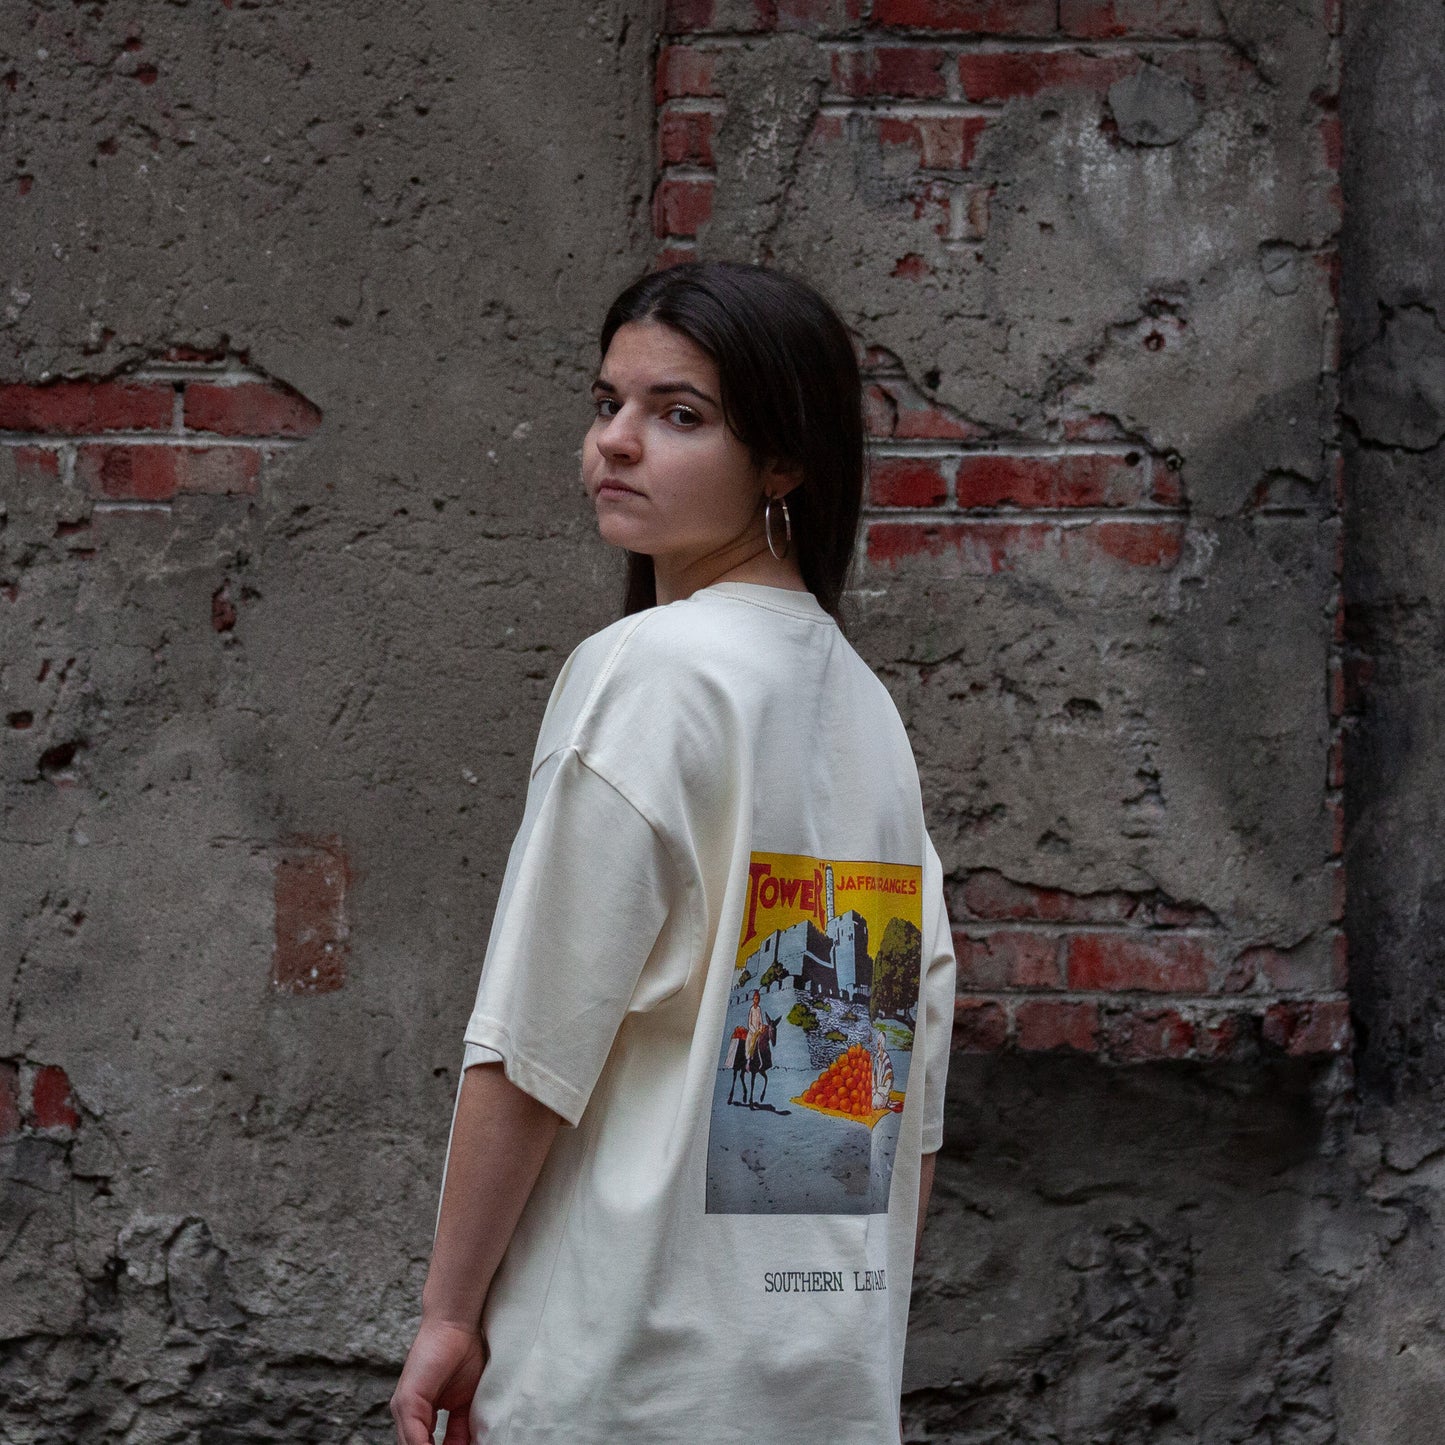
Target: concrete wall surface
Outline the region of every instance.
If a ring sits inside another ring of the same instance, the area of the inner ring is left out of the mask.
[[[904,1404],[907,1441],[1089,1445],[1435,1445],[1445,1416],[1445,1167],[1439,744],[1445,376],[1438,243],[1445,164],[1441,7],[1413,0],[576,0],[287,6],[274,0],[47,1],[0,11],[0,703],[0,982],[0,1442],[382,1445],[388,1398],[417,1314],[465,1020],[545,698],[570,647],[617,614],[619,561],[598,543],[576,470],[604,304],[642,269],[697,255],[770,261],[814,278],[852,328],[867,377],[873,469],[848,622],[909,722],[949,891],[961,975],[945,1147],[915,1292]]]

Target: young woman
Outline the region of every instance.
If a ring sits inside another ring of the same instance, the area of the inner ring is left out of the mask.
[[[865,468],[859,373],[845,326],[810,286],[773,270],[697,262],[647,276],[620,295],[606,317],[581,474],[604,540],[627,551],[625,615],[573,651],[559,674],[541,724],[521,826],[509,857],[470,1021],[421,1324],[391,1403],[399,1445],[425,1445],[444,1409],[448,1445],[675,1445],[684,1440],[867,1445],[896,1439],[911,1273],[939,1145],[954,995],[954,963],[938,858],[926,830],[914,758],[892,698],[843,635],[838,613],[856,537]],[[754,1076],[735,1103],[731,1087],[739,1067]],[[767,1028],[769,1050],[735,1046]],[[878,1053],[892,1061],[880,1103]]]

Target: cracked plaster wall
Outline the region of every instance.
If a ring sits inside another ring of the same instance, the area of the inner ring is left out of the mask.
[[[11,165],[0,383],[156,374],[183,389],[214,372],[294,388],[321,416],[304,440],[215,417],[157,421],[151,444],[260,453],[255,491],[227,492],[204,475],[85,470],[95,416],[1,449],[6,1027],[0,1051],[0,1439],[33,1442],[385,1442],[385,1406],[419,1293],[463,1017],[513,826],[537,716],[566,647],[612,615],[614,572],[576,499],[574,441],[598,308],[649,257],[654,9],[622,3],[493,7],[50,3],[9,10],[0,33],[5,160]],[[1319,805],[1331,551],[1320,449],[1332,402],[1317,389],[1326,279],[1308,259],[1334,222],[1270,196],[1314,194],[1299,130],[1324,41],[1318,6],[1182,3],[1244,86],[1222,110],[1192,112],[1165,64],[1110,99],[1128,144],[1214,157],[1183,189],[1193,206],[1253,210],[1267,243],[1182,228],[1146,158],[1127,204],[1101,178],[1080,96],[1002,117],[981,143],[983,165],[1050,183],[988,205],[989,258],[930,295],[875,262],[918,253],[916,229],[868,210],[898,196],[880,153],[855,143],[843,169],[807,150],[828,70],[804,35],[734,58],[750,95],[723,123],[712,251],[769,252],[810,270],[932,403],[1007,435],[1044,435],[1068,408],[1109,416],[1161,455],[1177,449],[1192,523],[1180,568],[1115,576],[1027,574],[1003,607],[979,578],[925,575],[860,598],[861,643],[909,710],[936,819],[955,856],[1040,886],[1198,900],[1240,938],[1298,939],[1326,918]],[[1408,0],[1390,18],[1361,3],[1346,10],[1346,438],[1350,509],[1350,925],[1361,1095],[1339,1063],[1102,1066],[1091,1058],[958,1054],[937,1197],[917,1288],[905,1411],[913,1440],[1432,1445],[1445,1412],[1438,1043],[1430,832],[1437,800],[1438,279],[1439,8]],[[1289,519],[1260,520],[1250,506],[1261,484]],[[947,697],[969,699],[977,726],[949,725]],[[1161,366],[1142,373],[1137,350],[1158,330]],[[1071,305],[1069,325],[1030,299],[1051,292]],[[1189,272],[1188,292],[1138,283]]]
[[[381,1442],[391,1436],[385,1406],[415,1318],[465,1018],[546,692],[568,646],[612,615],[615,571],[581,502],[575,461],[602,307],[647,261],[652,15],[626,3],[81,3],[51,0],[0,16],[0,162],[4,191],[0,383],[30,389],[51,378],[221,377],[295,389],[321,416],[302,440],[252,416],[142,416],[137,390],[80,412],[31,390],[24,448],[0,446],[4,814],[0,1058],[17,1062],[0,1235],[0,1440],[13,1441]],[[246,445],[266,453],[249,494],[139,465],[85,472],[87,446],[148,458],[204,440],[208,455]],[[343,987],[300,992],[310,918],[287,919],[317,908],[345,956]],[[74,1127],[33,1092],[40,1067],[63,1067],[78,1116]],[[324,860],[336,836],[350,874],[341,911]]]

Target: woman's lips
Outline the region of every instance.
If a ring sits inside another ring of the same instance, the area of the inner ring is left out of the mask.
[[[596,494],[598,500],[607,497],[622,497],[641,494],[638,490],[627,486],[615,479],[603,479]]]

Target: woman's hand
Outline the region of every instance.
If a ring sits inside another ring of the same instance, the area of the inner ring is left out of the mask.
[[[439,1408],[450,1412],[443,1445],[469,1445],[469,1410],[483,1369],[485,1353],[479,1330],[469,1330],[462,1325],[424,1319],[412,1345],[390,1403],[398,1445],[431,1445]]]
[[[489,1288],[562,1120],[557,1114],[508,1081],[500,1061],[466,1067],[459,1093],[431,1263],[422,1295],[422,1320],[391,1401],[398,1445],[431,1445],[438,1408],[450,1412],[443,1445],[469,1445],[469,1412],[487,1358],[479,1324]]]

